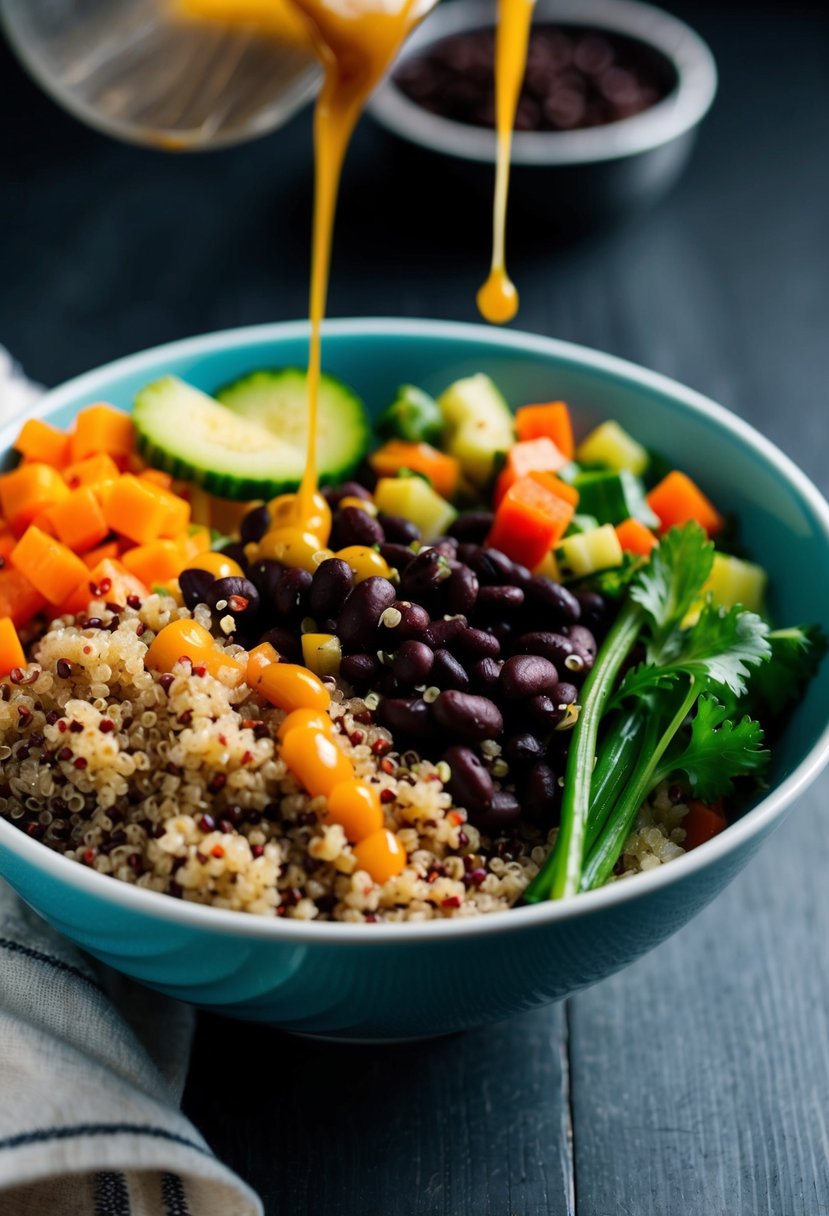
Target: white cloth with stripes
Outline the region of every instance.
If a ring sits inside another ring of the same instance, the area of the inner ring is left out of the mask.
[[[149,991],[90,960],[37,917],[0,880],[0,1216],[263,1216],[259,1198],[217,1159],[179,1107],[187,1070],[194,1023],[193,1010]],[[0,347],[0,422],[25,412],[37,394]]]

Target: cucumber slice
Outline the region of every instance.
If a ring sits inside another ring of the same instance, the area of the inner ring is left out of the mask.
[[[149,385],[137,394],[133,416],[140,451],[149,463],[172,474],[175,478],[192,481],[215,495],[242,500],[272,497],[288,485],[295,485],[304,468],[304,458],[295,447],[265,430],[262,426],[238,416],[204,393],[174,376],[167,376]]]
[[[479,373],[470,377],[456,381],[437,399],[447,427],[445,446],[447,452],[459,459],[464,473],[475,486],[482,488],[493,473],[498,456],[506,452],[515,442],[514,419],[504,398],[488,375]]]
[[[276,492],[295,488],[304,472],[308,433],[308,396],[306,371],[295,368],[257,370],[217,391],[216,399],[240,418],[259,425],[297,452],[294,471],[286,471],[283,482]],[[368,450],[371,439],[371,428],[364,404],[350,388],[330,375],[323,374],[320,381],[318,403],[317,452],[319,478],[323,484],[335,484],[350,477]]]

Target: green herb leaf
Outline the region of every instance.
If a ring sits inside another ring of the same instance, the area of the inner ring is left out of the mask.
[[[680,669],[706,685],[725,685],[736,697],[744,694],[750,666],[757,666],[771,657],[767,625],[757,614],[743,610],[738,606],[727,610],[714,605],[709,597],[695,626],[681,634],[681,647],[671,657],[670,667]]]
[[[728,710],[714,696],[702,695],[697,704],[697,709],[691,723],[690,738],[680,752],[667,757],[661,766],[658,775],[660,781],[674,773],[685,773],[695,795],[706,802],[733,793],[733,778],[761,773],[768,762],[769,752],[762,748],[763,731],[759,723],[746,716],[734,723],[727,718]]]
[[[802,626],[771,631],[767,637],[771,650],[770,660],[750,675],[749,698],[753,712],[762,707],[773,717],[778,716],[785,708],[798,699],[827,649],[827,638],[819,626]]]
[[[651,623],[652,637],[648,657],[652,662],[658,659],[664,642],[679,626],[693,603],[699,596],[712,568],[714,547],[699,524],[689,523],[683,527],[671,529],[663,538],[631,587],[630,597],[645,610]]]

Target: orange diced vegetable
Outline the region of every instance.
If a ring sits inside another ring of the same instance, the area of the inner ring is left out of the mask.
[[[17,537],[21,536],[36,517],[48,508],[68,498],[68,491],[60,473],[50,466],[42,463],[32,463],[23,465],[0,478],[0,501],[6,522]]]
[[[120,556],[120,551],[118,542],[113,540],[98,546],[82,555],[83,560],[90,570],[94,569],[99,563],[105,560],[117,560]]]
[[[12,550],[16,543],[16,537],[8,530],[3,527],[0,531],[0,560],[0,569],[2,569],[3,564],[7,562]]]
[[[191,526],[188,532],[178,538],[178,543],[186,564],[200,555],[209,551],[212,541],[210,530],[202,526]]]
[[[111,490],[104,507],[105,518],[110,528],[138,544],[144,544],[158,538],[169,517],[169,507],[153,486],[143,483],[130,473],[120,477]]]
[[[353,778],[353,769],[350,762],[335,740],[326,732],[300,727],[288,733],[281,743],[281,756],[292,773],[313,798],[320,795],[328,796],[336,785]],[[283,664],[277,664],[275,669],[283,667]]]
[[[160,535],[166,539],[178,537],[189,527],[191,509],[188,501],[181,497],[150,482],[146,482],[163,505],[166,512]]]
[[[169,473],[153,468],[143,468],[137,475],[140,480],[145,480],[167,491],[172,491],[173,485],[173,478]]]
[[[578,504],[580,495],[578,489],[573,485],[549,473],[535,471],[528,474],[529,478],[544,486],[575,509]]]
[[[99,544],[105,539],[109,532],[102,510],[93,490],[88,486],[83,486],[70,492],[66,500],[47,511],[46,517],[53,526],[58,538],[76,553],[81,554]]]
[[[117,481],[120,475],[119,469],[111,457],[105,454],[99,454],[67,466],[62,472],[67,485],[73,489],[87,484],[98,494],[99,498],[103,497],[106,487],[110,486]]]
[[[209,631],[191,619],[183,619],[174,621],[162,628],[148,649],[145,659],[145,666],[149,669],[170,673],[181,658],[189,658],[194,670],[202,667],[211,675],[230,686],[237,686],[245,677],[245,663],[229,655],[217,646]]]
[[[683,845],[687,851],[697,847],[721,832],[727,827],[727,821],[723,812],[723,805],[721,800],[709,805],[693,799],[688,801],[689,811],[682,821],[682,826],[687,834]]]
[[[574,513],[574,506],[536,478],[528,475],[515,482],[506,493],[497,508],[492,529],[487,540],[489,546],[500,550],[515,561],[534,569],[563,535]]]
[[[544,437],[551,439],[559,451],[569,460],[573,459],[575,448],[572,424],[568,406],[562,400],[550,403],[530,405],[517,409],[515,422],[517,436],[520,441],[526,441]]]
[[[158,584],[165,584],[170,580],[177,578],[183,567],[184,559],[179,545],[173,540],[159,539],[143,545],[134,546],[123,554],[121,560],[124,567],[132,574],[149,587]]]
[[[460,463],[458,459],[442,452],[424,442],[408,442],[393,438],[369,456],[369,462],[378,477],[395,477],[402,468],[427,477],[436,492],[448,500],[453,498],[457,490],[460,477]]]
[[[660,521],[660,530],[664,532],[693,520],[699,523],[710,536],[716,535],[723,526],[724,520],[710,501],[687,475],[674,469],[647,496],[648,503]]]
[[[52,605],[60,604],[83,580],[88,578],[88,571],[81,559],[68,548],[36,527],[30,526],[12,552],[10,559],[13,564]]]
[[[541,437],[514,444],[507,454],[504,467],[497,479],[494,498],[496,506],[514,483],[534,472],[556,473],[569,462],[549,437]]]
[[[26,461],[43,463],[57,469],[62,469],[68,461],[70,440],[68,435],[40,419],[29,419],[24,424],[14,446]]]
[[[15,668],[26,668],[26,657],[14,623],[8,616],[0,617],[0,678],[7,676]]]
[[[405,867],[406,861],[406,853],[395,834],[386,829],[380,829],[362,840],[354,846],[354,852],[359,868],[365,870],[376,883],[383,884],[392,878],[400,875]]]
[[[657,539],[646,525],[632,518],[628,518],[614,528],[623,550],[639,556],[647,557],[658,543]]]
[[[101,403],[87,407],[77,415],[74,431],[70,437],[70,459],[75,462],[103,453],[108,454],[122,468],[134,450],[134,428],[129,415],[109,405]]]
[[[0,570],[0,616],[9,616],[17,627],[25,625],[46,606],[46,600],[35,588],[22,572],[10,566]]]
[[[252,688],[256,688],[265,670],[273,664],[279,663],[279,655],[273,646],[269,643],[261,643],[249,651],[246,668],[246,682]]]
[[[149,594],[148,587],[130,572],[117,560],[105,557],[91,569],[87,571],[86,576],[60,605],[59,615],[76,615],[85,611],[91,599],[97,599],[124,607],[129,597],[135,596],[143,600]]]

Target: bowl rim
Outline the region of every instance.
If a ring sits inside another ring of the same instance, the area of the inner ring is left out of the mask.
[[[566,900],[547,902],[474,917],[418,922],[359,924],[268,918],[186,901],[120,881],[87,868],[28,837],[0,816],[0,854],[8,849],[46,877],[140,915],[227,936],[269,940],[284,945],[347,945],[383,948],[394,942],[405,945],[535,929],[614,908],[681,882],[724,859],[772,827],[798,795],[809,786],[829,760],[829,722],[806,755],[784,781],[723,833],[669,864]],[[517,330],[494,330],[486,325],[405,318],[358,318],[326,321],[323,333],[343,338],[409,337],[449,343],[460,341],[553,357],[566,364],[627,382],[649,395],[669,396],[681,409],[708,420],[747,446],[796,491],[829,545],[829,504],[808,476],[773,443],[732,412],[670,378],[613,355],[561,340]],[[170,342],[121,358],[76,377],[48,392],[24,416],[45,417],[82,395],[96,400],[111,379],[142,372],[156,373],[167,360],[309,336],[307,321],[290,321],[235,328]],[[8,446],[23,414],[0,427],[0,452]]]
[[[634,0],[537,0],[536,19],[588,26],[596,25],[636,39],[662,53],[672,64],[677,76],[676,87],[663,99],[642,113],[614,123],[576,131],[554,132],[517,132],[513,134],[511,160],[512,165],[564,166],[616,160],[644,153],[677,139],[700,123],[714,101],[718,81],[716,63],[708,46],[690,26],[662,9]],[[495,165],[495,133],[488,128],[479,128],[434,114],[409,99],[389,76],[370,100],[366,109],[380,125],[406,141],[465,160]],[[493,0],[456,0],[433,11],[407,42],[398,59],[396,67],[426,47],[450,35],[494,23]]]

